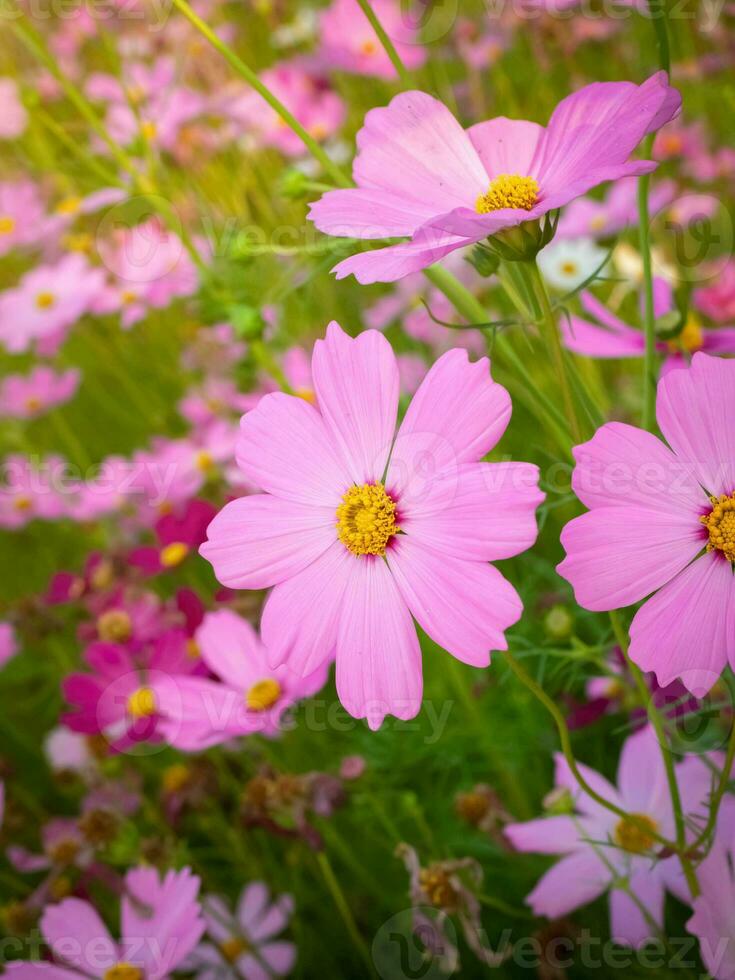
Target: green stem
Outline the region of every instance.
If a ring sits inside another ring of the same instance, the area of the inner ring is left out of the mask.
[[[651,829],[649,822],[640,820],[636,814],[629,813],[603,797],[592,788],[580,771],[573,754],[569,729],[563,716],[557,705],[552,699],[516,659],[510,651],[505,651],[504,658],[516,676],[546,708],[552,716],[558,729],[562,751],[574,777],[583,791],[596,802],[654,839],[667,849],[676,851],[676,844]]]
[[[612,610],[609,614],[617,640],[637,688],[643,706],[646,710],[660,746],[674,815],[676,834],[676,848],[687,883],[693,898],[699,896],[699,885],[690,859],[687,854],[686,827],[679,788],[672,754],[669,747],[663,720],[654,703],[642,672],[630,658],[628,637],[617,612]]]
[[[369,977],[375,974],[373,962],[369,951],[364,939],[358,929],[348,903],[340,886],[325,851],[318,851],[316,859],[329,890],[346,928],[354,944],[367,968]]]
[[[720,780],[711,801],[708,821],[704,828],[692,845],[691,849],[695,850],[705,843],[714,831],[721,803],[729,782],[735,756],[735,723],[731,728],[726,756]]]
[[[545,329],[546,339],[554,361],[554,365],[561,388],[565,411],[571,434],[576,444],[582,442],[582,431],[577,415],[569,378],[566,356],[562,343],[556,319],[543,278],[535,261],[529,264],[529,269],[536,288],[536,294],[540,305],[542,317],[541,321]]]
[[[649,12],[656,37],[660,69],[670,75],[670,51],[667,22],[666,0],[647,0]]]
[[[351,187],[351,182],[289,110],[264,84],[253,70],[241,60],[231,47],[221,40],[205,21],[198,16],[186,0],[173,0],[174,5],[207,40],[227,61],[235,70],[273,109],[290,129],[299,137],[310,152],[321,164],[324,169],[340,187]]]
[[[643,175],[638,180],[638,207],[639,241],[643,270],[644,314],[644,325],[645,347],[643,373],[643,390],[642,425],[648,432],[652,430],[655,414],[656,376],[656,344],[652,268],[649,229],[648,195],[650,179],[649,175]],[[654,136],[648,136],[644,144],[644,151],[646,156],[650,155]]]
[[[368,0],[358,0],[359,5],[371,25],[395,69],[402,84],[406,87],[411,86],[411,80],[409,74],[398,53],[392,41],[383,27],[379,19],[373,10]]]

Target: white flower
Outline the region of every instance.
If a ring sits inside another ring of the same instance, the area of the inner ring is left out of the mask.
[[[554,241],[538,254],[538,264],[547,282],[559,291],[568,292],[575,289],[593,274],[603,261],[606,254],[592,239],[586,238]]]

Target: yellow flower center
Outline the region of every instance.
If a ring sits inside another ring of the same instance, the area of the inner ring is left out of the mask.
[[[78,841],[71,839],[63,839],[56,842],[49,850],[48,855],[54,863],[61,865],[68,865],[73,863],[78,854],[80,849]]]
[[[220,943],[219,947],[222,955],[227,962],[233,963],[248,950],[248,945],[243,938],[237,936],[233,936]]]
[[[560,269],[563,274],[569,276],[576,275],[578,271],[578,267],[577,264],[571,261],[564,261],[561,266]]]
[[[103,980],[143,980],[144,975],[141,969],[126,962],[120,962],[113,967],[105,971],[103,975]]]
[[[128,699],[127,706],[129,714],[134,718],[139,719],[152,716],[156,711],[156,703],[154,691],[151,688],[143,686],[134,691]]]
[[[401,530],[396,523],[396,505],[387,493],[382,483],[352,486],[342,497],[343,502],[336,510],[338,536],[347,549],[356,555],[384,555],[389,539]]]
[[[121,294],[120,298],[124,305],[129,305],[137,301],[137,295],[134,291],[130,290],[124,290]]]
[[[192,636],[186,640],[186,655],[192,659],[198,659],[201,655],[201,650],[196,640]]]
[[[55,305],[56,299],[53,293],[47,291],[43,291],[36,295],[36,304],[37,308],[42,310],[51,308]]]
[[[629,853],[639,854],[648,851],[654,843],[655,839],[653,835],[657,832],[658,826],[656,822],[645,814],[636,813],[630,816],[636,818],[637,824],[629,818],[622,818],[614,829],[614,840],[617,845]]]
[[[182,763],[177,763],[166,768],[163,773],[162,780],[163,789],[165,793],[170,794],[179,792],[185,788],[189,782],[190,778],[190,771],[188,766]]]
[[[487,191],[477,198],[475,206],[477,212],[483,214],[502,209],[508,208],[521,209],[530,211],[537,202],[539,189],[537,181],[532,177],[513,174],[500,174],[491,181]]]
[[[11,234],[15,230],[16,224],[15,220],[9,216],[2,216],[0,219],[0,234]]]
[[[29,496],[21,495],[15,498],[13,505],[16,511],[23,512],[29,510],[32,506],[32,500]]]
[[[721,550],[729,562],[735,562],[735,493],[729,496],[711,497],[712,509],[709,515],[703,515],[700,519],[709,532],[709,540],[707,546],[707,551]]]
[[[360,52],[364,55],[368,57],[376,54],[378,50],[378,47],[376,42],[370,39],[367,39],[360,44]]]
[[[607,220],[606,216],[601,214],[593,217],[590,221],[590,228],[594,231],[601,231],[606,227]]]
[[[31,412],[35,412],[39,411],[42,407],[42,403],[41,399],[37,396],[30,396],[25,399],[25,407],[27,411]]]
[[[128,613],[120,609],[111,609],[101,614],[97,621],[97,628],[100,639],[109,642],[124,642],[128,640],[132,634],[132,623]]]
[[[457,895],[447,871],[439,865],[432,865],[419,871],[419,884],[431,905],[441,909],[451,909],[456,905]]]
[[[151,121],[143,121],[141,125],[141,133],[144,139],[150,142],[155,139],[157,132],[157,128],[155,123]]]
[[[248,709],[255,711],[263,711],[273,706],[281,696],[282,690],[280,683],[274,678],[265,678],[257,682],[249,688],[246,694],[246,704]]]
[[[316,404],[316,397],[315,393],[313,389],[304,388],[300,388],[295,391],[295,395],[306,401],[311,404]]]
[[[76,213],[79,209],[81,205],[81,199],[78,197],[71,196],[60,201],[56,207],[56,213],[64,215],[70,215]]]
[[[685,325],[676,339],[669,341],[668,345],[671,352],[674,353],[681,349],[689,353],[693,353],[701,349],[704,341],[702,329],[698,319],[694,314],[690,314],[687,319]]]
[[[208,451],[204,450],[199,450],[195,456],[195,466],[201,471],[205,473],[211,472],[215,466],[214,459]]]
[[[171,568],[180,564],[186,557],[189,552],[189,546],[183,542],[172,542],[161,549],[159,557],[161,564],[164,568]]]

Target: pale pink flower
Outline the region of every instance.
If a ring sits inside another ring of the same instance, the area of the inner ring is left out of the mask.
[[[27,375],[8,375],[0,384],[0,416],[28,419],[36,417],[56,406],[63,404],[72,398],[79,384],[80,372],[75,369],[58,372],[45,365],[38,365]]]
[[[63,256],[56,264],[37,266],[25,275],[18,286],[0,293],[0,341],[12,354],[26,351],[33,342],[52,341],[57,347],[68,331],[91,308],[104,287],[104,275],[100,269],[92,267],[82,255],[74,253]]]
[[[648,432],[615,421],[602,426],[590,441],[575,448],[574,492],[590,511],[566,524],[560,539],[568,554],[557,571],[573,585],[578,604],[596,611],[617,609],[650,597],[632,619],[630,656],[641,669],[654,672],[662,688],[677,678],[697,697],[703,696],[717,680],[726,664],[735,665],[735,430],[730,421],[735,414],[735,362],[696,353],[691,367],[671,371],[658,383],[657,420],[668,446]]]
[[[295,61],[282,63],[264,72],[261,77],[263,82],[315,139],[322,141],[334,135],[343,123],[346,113],[344,102],[331,88],[325,79],[307,68],[304,64]],[[289,156],[303,156],[306,151],[302,141],[258,93],[249,89],[222,103],[222,112],[247,134],[255,134],[262,145],[275,147]]]
[[[17,980],[71,980],[93,977],[102,979],[113,971],[125,971],[126,977],[134,971],[147,980],[162,980],[172,974],[197,944],[204,931],[205,925],[197,898],[201,881],[187,868],[177,871],[169,870],[161,877],[155,868],[138,867],[129,870],[125,876],[120,918],[121,936],[119,942],[113,939],[97,911],[89,902],[76,898],[69,898],[56,905],[47,906],[41,920],[41,931],[53,954],[56,966],[48,963],[14,962],[6,964],[6,973]]]
[[[556,233],[557,238],[577,238],[581,237],[602,238],[610,237],[627,228],[636,228],[638,223],[637,180],[630,178],[626,178],[614,184],[604,199],[599,201],[584,196],[575,200],[563,211]],[[653,184],[650,190],[648,208],[650,215],[655,215],[673,200],[676,190],[674,182],[669,180],[663,180]]]
[[[22,135],[26,128],[28,120],[28,114],[21,100],[17,84],[13,78],[3,76],[0,80],[0,139],[15,139]]]
[[[26,457],[18,454],[14,454],[3,459],[4,484],[0,485],[0,527],[8,529],[21,528],[34,519],[53,520],[66,514],[67,502],[63,495],[66,464],[57,457],[47,457],[36,464]]]
[[[735,827],[732,821],[732,808],[729,814],[721,815],[714,846],[696,871],[702,894],[692,902],[693,915],[686,924],[687,929],[699,938],[701,955],[706,968],[715,980],[735,980],[735,872]]]
[[[556,107],[546,128],[532,122],[497,117],[464,130],[444,104],[423,92],[413,91],[397,95],[387,107],[371,109],[357,138],[358,152],[352,168],[357,188],[331,190],[311,206],[310,217],[321,231],[331,235],[368,239],[408,237],[409,241],[346,258],[333,269],[339,279],[353,272],[360,282],[393,281],[431,265],[451,252],[523,223],[526,229],[535,229],[534,222],[602,183],[652,172],[657,164],[630,156],[646,134],[653,132],[679,112],[680,97],[661,71],[639,86],[628,82],[594,83],[567,97]]]
[[[504,832],[517,850],[562,856],[560,861],[544,874],[526,900],[535,914],[554,919],[564,916],[610,890],[611,938],[638,947],[657,934],[634,899],[618,883],[626,881],[632,893],[660,929],[663,925],[664,896],[667,889],[686,903],[691,897],[677,856],[658,856],[662,848],[649,833],[597,803],[581,790],[564,757],[557,753],[555,786],[571,794],[575,812],[506,825]],[[591,787],[605,799],[640,819],[644,827],[671,841],[675,836],[675,823],[660,746],[650,725],[626,740],[620,757],[616,787],[596,771],[578,763],[579,769]],[[701,758],[691,756],[677,766],[683,813],[689,822],[688,839],[696,836],[691,827],[704,825],[713,777]]]
[[[215,895],[206,896],[202,902],[208,941],[202,942],[189,958],[186,966],[195,972],[196,980],[268,980],[272,977],[284,976],[292,971],[296,957],[296,946],[291,942],[277,938],[287,925],[293,912],[293,900],[290,895],[282,895],[271,902],[268,888],[263,882],[253,881],[242,890],[234,915],[224,899]]]
[[[3,181],[0,185],[0,257],[14,248],[39,245],[47,224],[45,212],[37,186],[30,180],[25,179],[14,181]]]
[[[209,540],[200,548],[222,583],[234,589],[274,587],[263,610],[262,633],[272,665],[283,664],[305,677],[336,652],[338,694],[347,710],[377,729],[388,712],[406,720],[419,712],[422,694],[421,654],[412,615],[433,639],[461,661],[480,668],[489,665],[489,651],[506,649],[505,630],[519,619],[522,604],[514,589],[489,562],[520,553],[536,539],[535,509],[542,499],[536,466],[522,463],[480,463],[506,429],[512,409],[507,391],[492,380],[486,358],[471,364],[464,350],[450,350],[428,371],[396,435],[399,377],[395,355],[382,334],[371,330],[352,340],[333,322],[313,350],[312,371],[318,409],[303,399],[279,393],[267,395],[242,420],[236,460],[246,477],[266,492],[229,502],[208,528]]]
[[[384,78],[395,78],[396,71],[380,41],[356,0],[333,0],[330,6],[320,14],[320,45],[317,57],[325,68]],[[419,39],[416,27],[405,13],[405,6],[398,0],[371,0],[371,5],[378,19],[393,43],[405,66],[410,69],[419,67],[426,61],[426,51]]]

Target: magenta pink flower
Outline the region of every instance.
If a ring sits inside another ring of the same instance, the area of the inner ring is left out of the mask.
[[[4,416],[25,419],[33,418],[71,399],[76,391],[80,378],[80,372],[75,369],[58,372],[45,365],[38,365],[27,375],[16,374],[7,376],[0,384],[0,416]]]
[[[229,609],[207,613],[194,637],[202,662],[216,679],[175,676],[158,690],[158,700],[163,716],[160,729],[171,744],[186,751],[195,751],[240,736],[258,732],[270,735],[277,734],[282,713],[297,701],[315,693],[326,684],[329,663],[325,662],[305,678],[295,674],[285,665],[270,667],[265,647],[249,622]]]
[[[332,4],[320,14],[320,43],[318,58],[325,68],[384,78],[396,78],[396,71],[376,34],[356,0],[333,0]],[[416,27],[407,16],[405,5],[398,0],[371,0],[371,6],[407,68],[411,69],[420,67],[426,59],[426,51],[419,39]]]
[[[0,669],[18,653],[19,646],[15,630],[11,623],[4,621],[0,621]]]
[[[141,571],[146,575],[155,575],[178,567],[206,538],[206,528],[216,513],[216,509],[207,501],[195,499],[188,502],[179,513],[174,512],[162,515],[156,523],[154,528],[158,541],[158,546],[143,546],[132,550],[128,556],[128,563]]]
[[[296,957],[296,946],[291,942],[276,938],[286,927],[293,912],[293,900],[290,895],[282,895],[271,902],[268,888],[263,882],[253,881],[242,890],[234,916],[222,897],[212,895],[204,898],[202,902],[208,941],[202,942],[189,959],[186,966],[195,971],[196,980],[267,980],[275,976],[284,976],[292,971]]]
[[[658,385],[657,420],[670,448],[650,433],[616,421],[602,426],[590,441],[574,449],[576,465],[571,486],[590,511],[567,524],[560,537],[568,555],[557,569],[573,586],[578,603],[589,610],[610,610],[636,603],[654,593],[635,615],[631,627],[630,657],[645,671],[653,671],[662,688],[678,677],[694,696],[703,696],[715,683],[728,661],[735,666],[735,447],[735,362],[697,353],[690,368],[671,371]]]
[[[599,358],[615,358],[644,357],[645,339],[642,331],[627,325],[605,307],[592,293],[585,291],[580,296],[582,307],[597,323],[575,315],[563,319],[561,326],[563,341],[568,348],[576,353]],[[669,340],[656,342],[657,351],[664,356],[661,372],[663,376],[671,370],[687,366],[692,355],[699,350],[713,354],[735,354],[735,327],[710,329],[702,327],[696,315],[691,311],[680,332]],[[676,306],[671,285],[657,277],[654,281],[654,314],[657,318],[674,311]]]
[[[693,300],[696,307],[711,320],[717,323],[735,321],[735,260],[731,258],[708,285],[700,287],[694,291]]]
[[[39,266],[27,273],[18,286],[0,294],[0,342],[12,353],[24,352],[33,342],[54,340],[58,343],[66,333],[92,306],[104,287],[104,277],[101,270],[91,267],[86,259],[78,253],[64,255],[55,265]]]
[[[354,273],[359,282],[392,281],[429,266],[452,251],[477,242],[522,222],[533,222],[604,182],[651,172],[657,164],[629,158],[641,140],[678,113],[681,99],[661,71],[639,86],[628,82],[591,84],[566,98],[556,107],[546,128],[532,122],[499,117],[464,130],[444,104],[424,93],[415,91],[398,94],[387,107],[370,110],[357,137],[358,152],[352,169],[357,188],[330,191],[311,207],[310,216],[320,230],[331,235],[370,239],[409,237],[410,241],[350,257],[334,267],[338,278]]]
[[[168,870],[162,878],[153,867],[136,867],[125,874],[125,891],[121,901],[121,937],[119,941],[113,939],[95,908],[88,902],[73,897],[46,908],[41,921],[41,931],[54,956],[55,964],[14,962],[6,965],[6,973],[17,980],[73,980],[124,976],[130,980],[162,980],[170,975],[195,948],[204,931],[205,925],[197,898],[201,881],[187,867],[179,871]]]
[[[686,903],[690,896],[678,859],[674,856],[656,858],[661,847],[646,830],[597,803],[580,789],[563,756],[557,753],[555,785],[571,794],[575,812],[568,815],[555,815],[506,826],[505,834],[517,850],[562,856],[561,860],[545,873],[526,900],[535,914],[558,919],[610,890],[611,931],[613,939],[638,947],[652,937],[652,929],[635,900],[619,886],[623,880],[659,927],[663,925],[664,894],[668,890]],[[578,766],[590,786],[605,799],[640,819],[644,827],[670,840],[675,836],[674,819],[660,747],[650,726],[626,739],[620,758],[616,786],[588,766]],[[692,825],[701,826],[707,814],[711,782],[710,768],[698,757],[691,756],[677,766],[683,812]]]
[[[334,322],[314,348],[312,370],[318,409],[304,400],[279,393],[267,395],[242,421],[236,460],[247,477],[266,492],[229,502],[211,525],[201,552],[213,565],[220,582],[234,589],[274,587],[263,610],[262,634],[273,665],[284,663],[297,674],[308,676],[336,651],[338,694],[347,711],[378,728],[387,712],[405,719],[417,715],[422,697],[421,655],[412,615],[432,638],[461,661],[480,668],[489,665],[489,651],[506,649],[505,630],[519,619],[522,606],[516,591],[489,562],[520,553],[536,538],[535,509],[542,499],[536,466],[522,463],[480,463],[506,429],[511,411],[509,395],[491,378],[486,358],[470,364],[466,352],[452,349],[436,362],[420,386],[396,435],[399,377],[395,354],[383,336],[371,330],[352,340]]]

